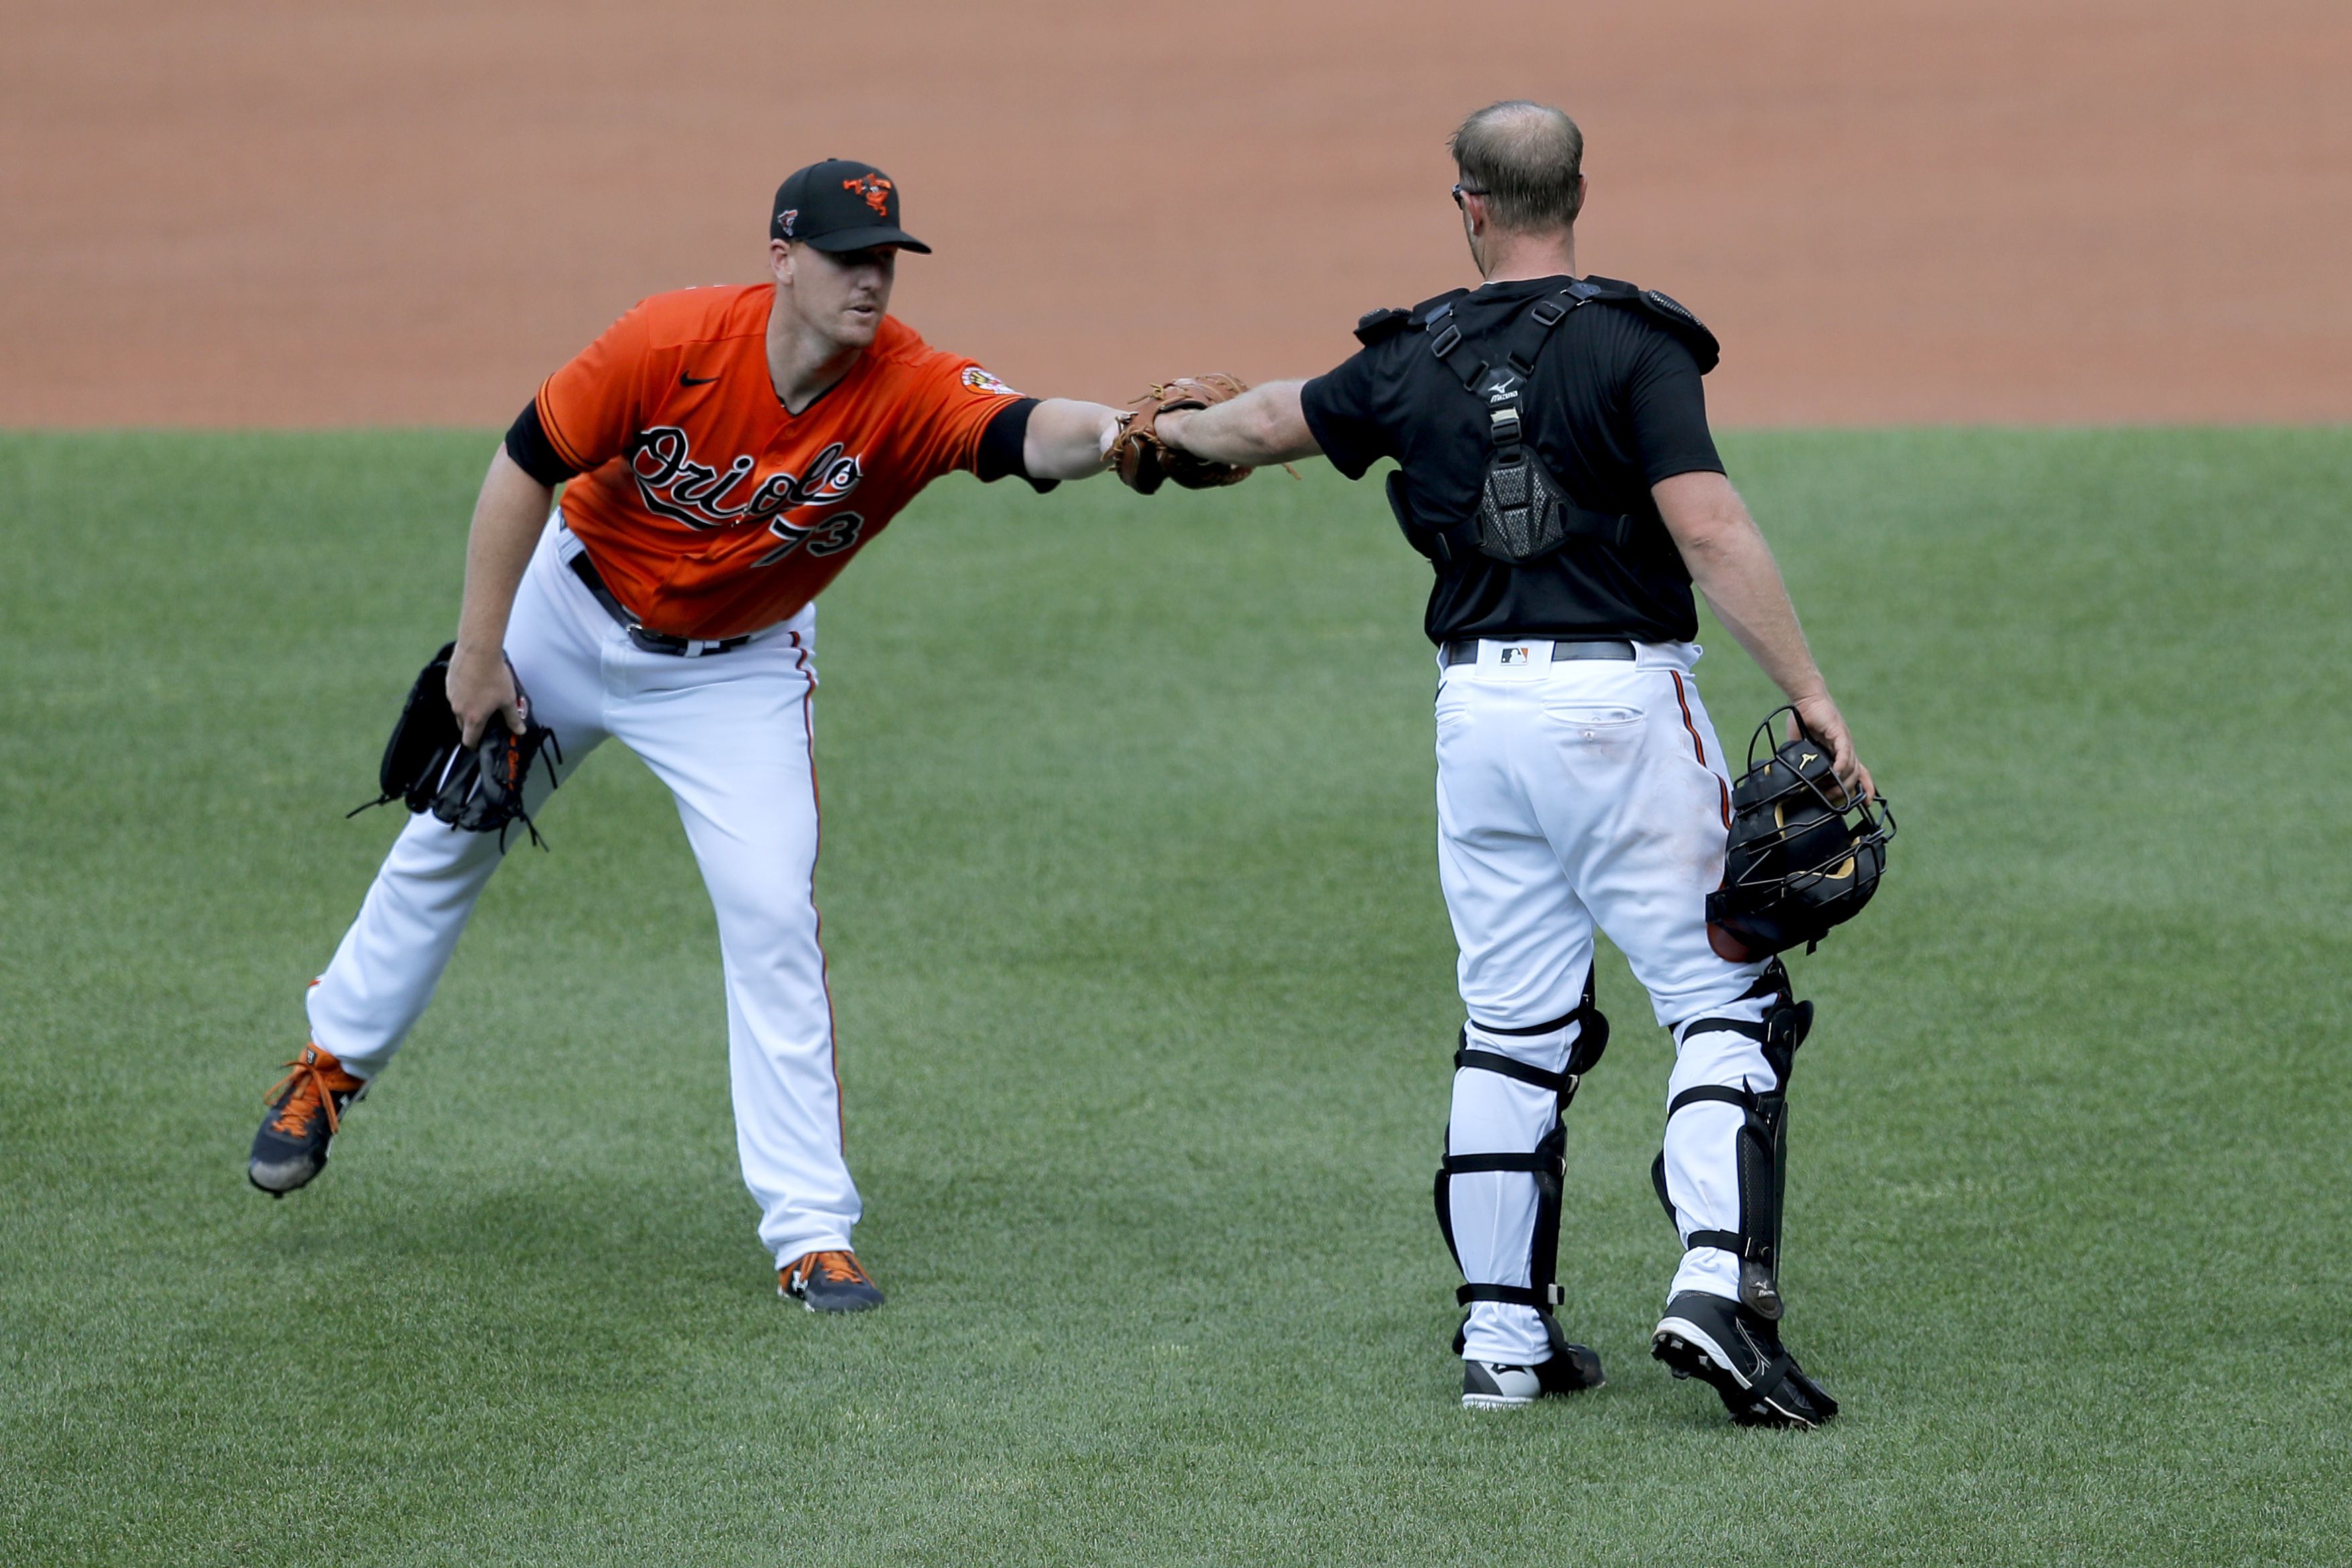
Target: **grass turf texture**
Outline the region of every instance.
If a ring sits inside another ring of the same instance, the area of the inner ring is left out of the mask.
[[[1748,435],[1727,443],[1905,828],[1879,904],[1798,970],[1822,1015],[1795,1088],[1790,1340],[1849,1411],[1817,1435],[1743,1433],[1644,1354],[1674,1246],[1647,1187],[1669,1048],[1613,956],[1600,978],[1618,1041],[1571,1113],[1566,1321],[1608,1359],[1607,1390],[1507,1416],[1456,1409],[1450,1270],[1427,1208],[1457,1012],[1433,862],[1423,577],[1370,488],[1266,476],[1232,496],[1137,501],[1100,483],[1041,500],[956,480],[928,495],[825,600],[819,731],[827,829],[822,879],[866,1258],[893,1298],[884,1313],[824,1322],[776,1301],[733,1165],[714,932],[675,817],[643,767],[609,747],[544,816],[553,853],[513,856],[425,1019],[312,1189],[272,1204],[242,1180],[259,1093],[302,1037],[298,995],[354,907],[397,818],[348,821],[412,671],[450,624],[482,435],[9,437],[0,443],[6,881],[0,926],[0,1561],[27,1563],[2327,1563],[2347,1551],[2346,1113],[2347,711],[2346,433]],[[1703,684],[1734,751],[1768,694],[1720,633]]]

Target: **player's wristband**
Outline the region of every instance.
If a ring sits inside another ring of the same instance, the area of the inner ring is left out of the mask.
[[[982,481],[988,484],[1008,476],[1019,476],[1041,494],[1055,488],[1060,481],[1036,478],[1028,474],[1025,464],[1025,434],[1030,417],[1040,399],[1023,398],[1013,401],[992,416],[982,434],[974,462],[974,471]]]

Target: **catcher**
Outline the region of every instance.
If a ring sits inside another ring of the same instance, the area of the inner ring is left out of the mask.
[[[1454,200],[1481,285],[1361,319],[1360,353],[1327,375],[1235,393],[1221,382],[1171,387],[1126,425],[1120,469],[1134,483],[1228,483],[1249,466],[1323,454],[1351,480],[1389,458],[1388,499],[1406,539],[1433,571],[1424,628],[1437,650],[1436,783],[1440,877],[1460,952],[1456,976],[1467,1019],[1457,1039],[1448,1135],[1434,1189],[1439,1227],[1465,1275],[1457,1337],[1465,1407],[1503,1410],[1601,1385],[1601,1361],[1556,1322],[1566,1108],[1609,1039],[1591,982],[1597,930],[1622,949],[1677,1048],[1654,1183],[1683,1249],[1650,1349],[1677,1376],[1703,1379],[1741,1425],[1810,1428],[1839,1408],[1781,1344],[1780,1239],[1788,1081],[1812,1018],[1776,954],[1852,915],[1874,889],[1892,827],[1872,812],[1873,782],[1806,641],[1769,548],[1725,473],[1706,425],[1700,382],[1719,358],[1715,337],[1667,296],[1577,271],[1575,225],[1586,194],[1580,129],[1559,110],[1513,100],[1473,113],[1455,132]],[[1790,741],[1734,784],[1697,691],[1695,589],[1790,701]]]

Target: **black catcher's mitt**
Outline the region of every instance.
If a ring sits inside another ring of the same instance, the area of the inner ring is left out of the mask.
[[[502,847],[508,825],[520,820],[534,843],[545,847],[523,803],[524,786],[544,749],[560,762],[562,751],[554,733],[532,718],[528,696],[518,679],[515,691],[526,728],[517,735],[494,715],[478,745],[467,748],[445,688],[455,643],[445,644],[417,676],[386,746],[379,771],[380,796],[349,814],[401,800],[412,813],[431,812],[437,820],[468,831],[499,833]]]

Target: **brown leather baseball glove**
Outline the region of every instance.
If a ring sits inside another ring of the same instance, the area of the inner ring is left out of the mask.
[[[1182,377],[1153,387],[1135,402],[1134,412],[1119,415],[1119,429],[1106,455],[1106,462],[1129,487],[1148,496],[1170,480],[1184,488],[1202,489],[1235,484],[1251,476],[1253,468],[1209,462],[1167,445],[1159,436],[1156,426],[1159,414],[1171,410],[1196,410],[1228,401],[1248,390],[1247,383],[1229,374],[1213,373],[1199,377]]]

